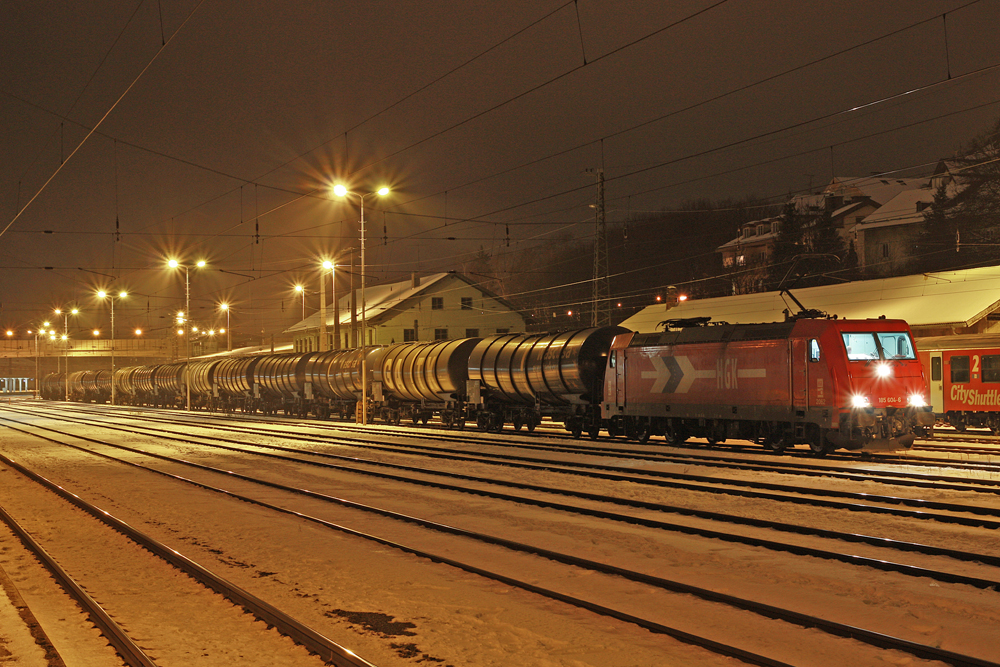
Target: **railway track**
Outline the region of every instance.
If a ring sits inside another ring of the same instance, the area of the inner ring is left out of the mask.
[[[844,458],[851,465],[838,467],[833,457],[821,462],[812,457],[790,459],[750,449],[761,458],[753,460],[726,455],[678,452],[674,449],[659,451],[643,446],[628,447],[599,444],[580,444],[575,439],[559,438],[565,442],[559,444],[541,443],[538,438],[527,437],[515,438],[492,435],[486,439],[418,429],[414,431],[394,429],[388,434],[385,430],[294,420],[305,428],[330,432],[337,440],[365,445],[373,434],[390,435],[396,440],[436,441],[464,445],[512,447],[522,450],[553,451],[613,458],[627,457],[632,459],[662,463],[694,463],[700,466],[742,470],[755,470],[805,476],[874,481],[895,485],[938,489],[951,488],[956,490],[981,489],[989,494],[1000,488],[1000,480],[962,477],[945,474],[912,473],[901,470],[875,470],[859,467],[857,458]],[[978,471],[984,473],[1000,472],[1000,463],[892,457],[880,457],[881,462],[897,464],[901,467],[938,468]],[[267,429],[254,430],[241,419],[236,425],[226,420],[206,420],[200,414],[195,418],[178,418],[176,413],[166,412],[143,416],[144,421],[158,421],[169,424],[189,424],[226,431],[265,434]],[[71,408],[71,410],[102,417],[108,415],[106,411]],[[445,455],[450,452],[460,455],[467,453],[464,449],[449,450],[434,447],[435,452]],[[267,425],[286,422],[282,420],[254,419],[252,423]],[[519,456],[496,453],[495,457],[516,460]],[[433,451],[430,447],[416,444],[415,449]],[[303,441],[316,442],[316,437],[302,437]]]
[[[979,527],[1000,528],[1000,508],[889,495],[768,482],[758,479],[731,479],[680,472],[651,471],[622,473],[620,466],[579,462],[569,463],[507,453],[493,454],[470,454],[463,451],[434,449],[421,455],[470,462],[500,461],[504,466],[569,474],[613,481],[751,498],[850,510],[856,512],[878,513]],[[997,495],[1000,491],[991,480],[984,480],[981,486],[977,480],[964,485],[952,484],[947,486],[928,479],[920,482],[891,477],[880,480],[870,476],[861,477],[854,475],[855,479],[866,481],[881,481],[886,484],[919,485],[927,488],[975,491]],[[411,473],[428,472],[418,467],[386,464],[371,460],[365,463],[378,467],[386,467]],[[331,440],[307,436],[284,434],[284,439],[317,444],[329,444]],[[143,427],[145,432],[178,439],[167,430]],[[298,454],[297,448],[266,445],[257,446]],[[242,440],[217,437],[209,437],[218,443],[241,444]],[[131,430],[121,424],[91,423],[126,432]],[[355,461],[357,457],[316,454],[331,459]],[[381,451],[392,450],[391,446],[380,443],[367,445]],[[203,439],[196,442],[222,448],[227,445],[206,443]],[[463,479],[461,474],[452,473],[445,475]],[[356,439],[350,439],[351,445],[358,445]],[[257,431],[257,435],[274,434]]]
[[[238,657],[243,665],[332,664],[342,667],[373,667],[370,663],[166,545],[7,456],[0,454],[0,462],[21,475],[5,474],[8,509],[0,509],[0,517],[78,603],[127,664],[133,667],[156,667],[150,653],[166,655],[168,661],[193,665]],[[290,651],[274,634],[254,626],[243,617],[243,609],[301,646]],[[181,641],[169,636],[179,615],[191,621]],[[49,490],[53,495],[32,493],[31,482]],[[216,656],[197,655],[205,645],[213,645]],[[177,579],[173,567],[187,574],[191,579]],[[210,635],[191,631],[198,628],[211,628]],[[212,591],[232,603],[227,605],[208,591]],[[129,630],[111,616],[123,618]],[[97,521],[90,522],[78,509]],[[34,530],[21,524],[34,524]],[[20,513],[20,522],[12,513]]]
[[[972,578],[968,577],[964,579],[953,579],[952,582],[961,581],[966,584],[983,586],[987,587],[996,585],[995,581],[987,579],[982,579],[975,583]],[[815,549],[803,548],[799,545],[797,553],[821,557],[834,558],[837,556],[825,555],[821,555],[820,550]],[[768,548],[782,548],[775,543],[770,545],[766,544],[766,540],[762,540],[757,537],[756,541],[752,540],[748,543],[764,546]],[[710,531],[701,531],[700,535],[703,537],[708,536],[721,539],[727,539],[721,532],[717,531],[713,534],[710,534]],[[545,558],[556,559],[566,562],[567,557],[565,554],[560,555],[551,553],[545,553]],[[678,582],[659,581],[657,584],[665,588],[676,588]],[[777,612],[774,609],[766,610],[762,607],[757,607],[757,613],[772,614]],[[927,656],[928,654],[920,653],[925,650],[914,647],[910,647],[910,652],[919,655]],[[818,621],[815,619],[801,619],[800,617],[799,621],[807,624],[811,624],[815,625]],[[228,475],[230,478],[234,476],[232,472],[228,472],[223,470],[218,470],[214,474]],[[983,555],[969,554],[964,555],[970,559],[982,559]],[[617,520],[635,522],[635,517],[622,517]],[[917,576],[933,576],[931,577],[941,576],[939,574],[933,575],[927,574],[928,570],[925,570]],[[955,664],[963,664],[962,662],[953,662],[959,659],[953,655],[947,659]],[[617,571],[616,576],[630,576],[629,574],[623,571]],[[518,502],[528,502],[522,498],[507,498],[507,500],[515,500]],[[663,524],[656,526],[660,529],[678,529],[676,528],[668,528]],[[648,584],[654,583],[649,579],[638,579]],[[728,600],[729,604],[738,606],[738,602],[733,600]],[[514,544],[504,544],[505,548],[515,548]],[[865,559],[857,559],[854,564],[862,564]],[[477,493],[481,493],[481,491],[471,490],[466,490],[466,492]],[[826,631],[836,633],[836,629],[832,627]],[[256,484],[261,484],[263,480],[252,480]],[[566,511],[580,511],[580,508],[573,508]],[[238,478],[250,481],[247,477],[242,475]],[[210,438],[201,435],[200,439],[206,440]],[[896,569],[897,572],[905,571],[906,567],[901,569]],[[955,553],[950,557],[962,557]],[[784,545],[784,549],[788,549],[790,545]],[[732,540],[734,536],[731,535],[727,537]],[[912,547],[899,547],[906,549],[913,548]],[[843,553],[839,556],[843,561]],[[939,655],[936,659],[944,659]],[[370,508],[366,511],[376,511]],[[689,590],[687,591],[690,595],[693,592]],[[161,433],[156,437],[163,437]],[[605,514],[605,518],[608,518],[609,514]],[[581,566],[581,563],[576,563],[577,566]],[[785,616],[786,620],[792,618]],[[190,440],[187,436],[184,440]],[[534,553],[542,553],[539,550]],[[912,570],[914,574],[918,570]],[[282,490],[290,491],[288,488]],[[796,622],[794,619],[789,622]],[[827,552],[829,555],[833,552]],[[189,463],[186,465],[194,465]],[[867,563],[871,565],[875,563]],[[925,554],[930,553],[925,551]],[[939,553],[936,555],[943,555]],[[147,452],[145,455],[149,455]]]

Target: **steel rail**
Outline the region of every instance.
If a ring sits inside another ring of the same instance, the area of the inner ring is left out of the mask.
[[[360,509],[441,531],[474,539],[571,565],[621,577],[674,592],[686,594],[808,628],[815,627],[833,635],[862,641],[876,647],[904,651],[921,658],[940,660],[949,664],[976,667],[1000,667],[998,663],[945,650],[857,627],[690,585],[509,540],[462,529],[297,488],[261,480],[244,475],[162,455],[151,454],[130,448],[70,434],[63,435],[112,446],[231,477]],[[511,585],[599,613],[636,624],[712,650],[757,664],[776,665],[784,664],[766,657],[630,615],[584,600],[416,548],[218,487],[95,452],[66,443],[59,443],[108,459],[139,468],[236,499],[307,520],[331,529],[365,539]],[[53,439],[29,433],[34,436],[58,443]],[[1000,586],[995,580],[990,586]]]
[[[80,604],[83,610],[118,654],[129,667],[156,667],[156,663],[145,653],[111,617],[55,560],[4,508],[0,507],[0,519],[11,529],[24,545],[43,565],[66,592]]]
[[[250,593],[217,575],[185,556],[85,500],[57,484],[0,453],[0,460],[21,473],[109,526],[244,609],[337,667],[375,667],[371,663]]]

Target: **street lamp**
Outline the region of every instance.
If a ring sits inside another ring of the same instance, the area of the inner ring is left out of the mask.
[[[189,266],[180,264],[177,260],[172,259],[168,261],[169,268],[183,268],[185,272],[185,311],[188,315],[186,321],[191,322],[190,311],[190,295]],[[186,339],[186,352],[185,375],[186,397],[186,407],[187,411],[191,411],[191,403],[190,380],[188,376],[188,370],[191,354],[191,342],[190,329],[186,328],[188,332]],[[206,266],[205,260],[199,260],[196,264],[197,268],[202,268]]]
[[[102,290],[97,292],[98,298],[103,299],[107,298],[110,303],[110,309],[111,317],[110,321],[111,331],[110,337],[111,345],[111,406],[115,405],[116,395],[115,368],[115,358],[114,354],[115,350],[114,306],[115,298],[122,299],[128,296],[126,291],[122,290],[116,295],[110,294]]]
[[[304,322],[305,316],[305,302],[306,294],[305,289],[303,285],[295,285],[294,290],[302,295],[302,319]]]
[[[64,354],[65,366],[65,400],[69,402],[69,381],[68,358],[68,350],[69,346],[68,337],[68,315],[73,314],[74,316],[79,314],[79,308],[73,308],[67,312],[57,308],[54,312],[55,315],[64,314],[64,331],[62,337],[65,342]]]
[[[362,414],[361,421],[362,425],[367,425],[367,365],[365,348],[367,343],[365,287],[366,283],[365,238],[364,197],[373,194],[384,196],[389,193],[389,188],[384,186],[373,193],[357,193],[350,191],[342,184],[336,184],[333,189],[336,196],[345,197],[349,195],[357,197],[360,203],[360,264],[361,274],[360,278],[361,308],[362,321],[361,328],[362,386]]]
[[[227,325],[225,331],[227,335],[227,351],[232,351],[231,342],[230,317],[230,308],[227,303],[223,303],[219,305],[220,310],[224,311],[226,313],[227,321]]]

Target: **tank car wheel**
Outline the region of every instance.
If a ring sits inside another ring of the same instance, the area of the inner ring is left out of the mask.
[[[600,424],[592,424],[588,430],[588,434],[591,440],[597,440],[600,434]]]
[[[524,424],[521,415],[515,414],[512,418],[512,425],[515,431],[520,431]]]
[[[528,433],[529,432],[533,432],[538,424],[539,422],[533,419],[529,419],[526,425]]]
[[[490,417],[489,413],[483,412],[477,413],[477,426],[480,430],[484,432],[488,430],[490,421]]]
[[[574,439],[580,439],[583,431],[582,426],[578,425],[573,425],[571,428],[571,434]]]

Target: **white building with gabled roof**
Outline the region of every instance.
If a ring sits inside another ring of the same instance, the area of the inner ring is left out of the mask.
[[[448,272],[393,283],[367,286],[365,292],[368,345],[383,345],[402,342],[442,340],[525,331],[525,317],[510,303],[463,274]],[[338,297],[338,307],[328,306],[326,314],[327,349],[343,349],[356,347],[360,339],[361,307],[360,291],[356,289],[354,297],[350,294]],[[283,332],[293,336],[295,352],[308,352],[320,349],[321,314],[317,311]],[[335,338],[338,318],[340,339]]]

